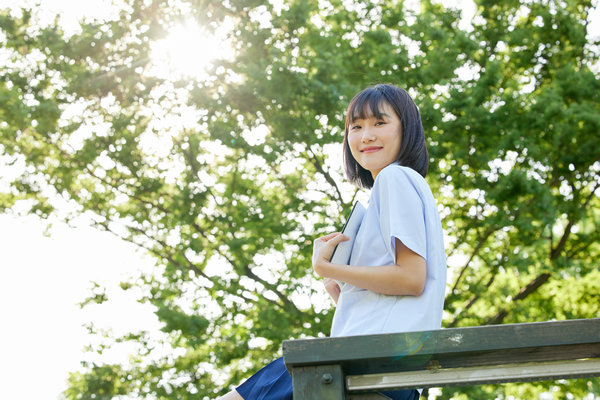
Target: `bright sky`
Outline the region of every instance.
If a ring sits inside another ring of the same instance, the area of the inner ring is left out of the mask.
[[[117,239],[113,235],[93,229],[82,223],[80,227],[74,228],[57,223],[51,231],[51,237],[44,236],[44,224],[33,216],[19,218],[7,215],[0,215],[0,345],[0,372],[3,398],[19,400],[56,399],[66,387],[65,382],[69,371],[79,370],[83,347],[91,342],[83,326],[93,320],[95,326],[112,329],[117,333],[130,329],[134,331],[144,327],[156,329],[157,323],[151,310],[137,303],[134,297],[119,289],[118,283],[140,270],[153,267],[152,260],[137,252],[134,246]],[[107,292],[110,301],[101,306],[93,306],[82,310],[77,304],[90,295],[91,280],[108,287]]]

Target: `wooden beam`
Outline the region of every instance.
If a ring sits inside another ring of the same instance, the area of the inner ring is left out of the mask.
[[[584,358],[600,358],[600,319],[587,319],[517,324],[445,329],[430,331],[347,337],[310,339],[286,341],[283,344],[284,360],[289,370],[299,366],[330,364],[339,364],[347,375],[427,370],[433,368],[471,367],[487,365],[499,365],[522,362],[570,360]]]
[[[287,341],[283,343],[284,361],[293,378],[295,400],[371,400],[380,396],[373,392],[382,390],[494,383],[527,380],[540,380],[600,376],[600,319],[587,319],[446,329],[430,331],[347,337],[308,339]]]
[[[578,378],[594,376],[600,376],[600,359],[588,359],[586,360],[562,361],[514,364],[444,369],[424,371],[361,375],[348,376],[347,381],[348,390],[352,392],[364,390],[387,390],[464,385],[474,385],[504,382],[553,380],[557,379]]]

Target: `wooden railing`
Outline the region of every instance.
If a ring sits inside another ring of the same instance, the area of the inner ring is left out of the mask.
[[[600,376],[600,319],[586,319],[445,329],[430,331],[345,337],[290,340],[283,343],[284,362],[293,377],[294,400],[316,400],[369,399],[371,393],[386,390],[525,381],[550,380]]]

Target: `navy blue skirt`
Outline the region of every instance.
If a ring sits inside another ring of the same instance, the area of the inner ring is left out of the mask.
[[[293,400],[293,394],[292,379],[286,368],[282,358],[278,358],[253,375],[242,384],[235,389],[244,400]],[[417,400],[420,396],[418,390],[400,390],[396,391],[380,392],[384,395],[393,400]]]

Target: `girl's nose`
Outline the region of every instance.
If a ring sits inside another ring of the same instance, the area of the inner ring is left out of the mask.
[[[374,140],[375,139],[373,135],[371,133],[370,129],[366,128],[363,128],[362,136],[361,141],[364,143],[366,143]]]

